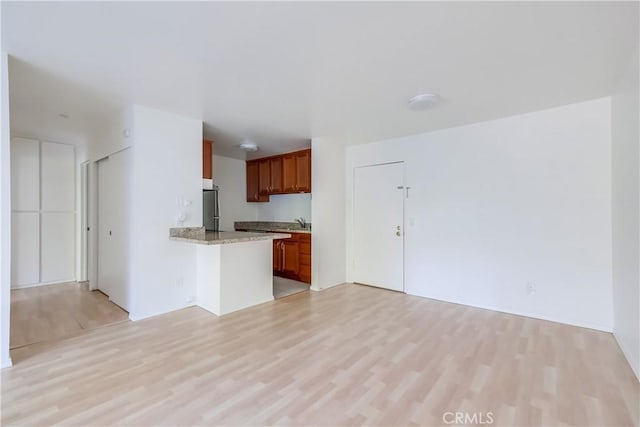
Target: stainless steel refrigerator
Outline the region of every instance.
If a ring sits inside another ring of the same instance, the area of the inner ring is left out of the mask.
[[[219,222],[220,221],[219,214],[219,204],[218,195],[219,191],[217,186],[213,186],[213,189],[207,189],[203,190],[203,225],[207,231],[220,231]]]

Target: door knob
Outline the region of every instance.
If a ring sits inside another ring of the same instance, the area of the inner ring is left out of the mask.
[[[396,236],[399,236],[397,237],[401,236],[401,232],[399,231],[398,231],[396,232]]]
[[[400,226],[396,226],[398,227],[395,229],[399,231],[400,230]]]

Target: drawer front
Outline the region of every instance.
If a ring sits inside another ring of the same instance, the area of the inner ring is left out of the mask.
[[[300,254],[300,258],[299,261],[301,266],[311,266],[311,256],[306,254]]]
[[[299,246],[300,246],[300,254],[311,255],[311,243],[302,242]]]
[[[297,236],[297,240],[301,242],[311,242],[311,235],[309,234],[301,233],[297,233],[296,236]]]
[[[284,231],[287,233],[291,234],[291,238],[297,241],[302,242],[310,242],[311,240],[311,235],[306,233],[300,233],[288,231]]]

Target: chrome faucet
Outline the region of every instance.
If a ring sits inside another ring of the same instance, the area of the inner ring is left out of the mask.
[[[296,218],[295,221],[299,224],[302,229],[306,229],[307,225],[306,220],[302,217],[298,218]]]

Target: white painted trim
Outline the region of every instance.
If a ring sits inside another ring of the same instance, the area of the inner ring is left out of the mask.
[[[338,286],[348,284],[354,284],[351,282],[339,282],[341,283],[337,283],[329,285],[328,285],[322,288],[319,288],[314,285],[313,284],[310,288],[310,290],[314,291],[319,292]]]
[[[42,286],[46,286],[66,283],[75,282],[76,282],[75,278],[71,278],[64,280],[47,282],[43,282],[31,284],[15,285],[11,287],[11,290],[29,288],[37,287]]]
[[[8,356],[2,358],[0,369],[2,369],[7,368],[12,366],[12,361],[10,356]]]
[[[89,185],[90,161],[86,160],[80,164],[80,191],[79,200],[80,204],[79,221],[79,232],[80,242],[79,253],[76,258],[80,265],[78,271],[78,281],[88,281],[89,277],[89,263],[88,258],[89,252],[88,241],[89,213]]]
[[[1,64],[0,97],[0,145],[0,358],[2,368],[11,366],[10,347],[10,324],[11,318],[10,313],[11,253],[11,200],[10,143],[10,129],[8,58],[7,52],[2,51],[0,57]]]

